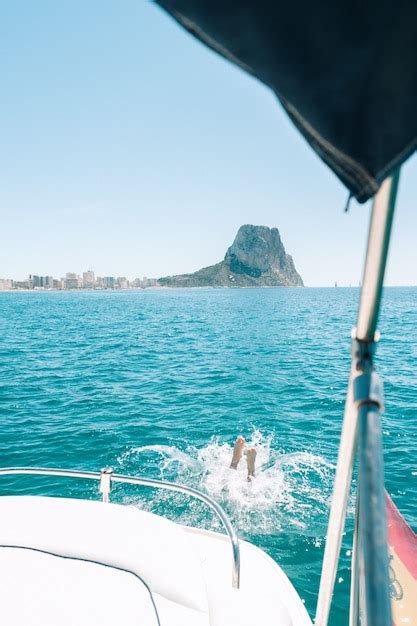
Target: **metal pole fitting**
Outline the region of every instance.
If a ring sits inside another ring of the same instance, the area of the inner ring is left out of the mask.
[[[380,335],[379,331],[375,331],[373,337],[365,340],[358,338],[357,333],[357,328],[355,327],[351,331],[352,345],[352,359],[357,371],[365,371],[368,367],[373,366],[373,362],[376,346],[380,339]]]
[[[375,340],[369,341],[362,341],[357,339],[354,334],[355,328],[353,332],[352,351],[352,358],[357,374],[353,381],[353,402],[358,409],[367,403],[376,406],[382,413],[384,406],[383,384],[381,379],[374,369],[373,360],[375,349],[375,345],[379,338],[376,332]]]

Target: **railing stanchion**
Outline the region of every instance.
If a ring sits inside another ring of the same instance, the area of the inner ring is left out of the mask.
[[[109,503],[110,499],[111,485],[113,470],[111,467],[106,467],[101,470],[100,477],[100,481],[99,490],[102,495],[102,501],[105,503]]]

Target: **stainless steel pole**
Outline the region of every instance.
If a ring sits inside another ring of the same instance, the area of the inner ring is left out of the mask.
[[[366,258],[357,323],[352,353],[352,362],[345,408],[337,466],[324,555],[316,615],[316,626],[326,626],[328,622],[344,528],[356,447],[358,410],[354,395],[355,380],[362,374],[358,367],[357,340],[374,342],[382,291],[383,282],[399,179],[399,169],[395,174],[384,181],[374,199],[368,239]]]
[[[350,596],[349,619],[349,626],[356,626],[359,622],[359,563],[358,554],[360,554],[360,547],[358,543],[359,504],[359,502],[356,502],[355,521],[351,562],[351,575]]]
[[[374,199],[367,246],[366,260],[363,278],[356,333],[356,338],[360,341],[374,341],[378,318],[387,257],[399,180],[399,169],[391,177],[385,179]]]
[[[361,407],[359,411],[359,462],[358,466],[359,482],[359,518],[358,529],[359,549],[356,554],[356,558],[364,566],[360,568],[359,584],[361,603],[359,612],[362,616],[362,622],[370,626],[392,626],[391,606],[389,588],[389,574],[386,511],[382,450],[382,444],[379,409],[368,404]]]

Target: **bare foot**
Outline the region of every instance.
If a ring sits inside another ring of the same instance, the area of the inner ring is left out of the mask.
[[[247,479],[249,483],[255,475],[255,463],[257,452],[256,454],[256,449],[252,447],[248,449],[246,455],[248,475]]]
[[[243,454],[243,450],[245,445],[245,439],[241,436],[239,436],[236,440],[234,446],[233,454],[231,463],[230,467],[233,469],[237,469],[238,465]]]

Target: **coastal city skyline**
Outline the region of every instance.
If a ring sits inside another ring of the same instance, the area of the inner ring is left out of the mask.
[[[16,280],[12,278],[0,278],[0,291],[15,290],[64,290],[87,289],[91,290],[116,289],[132,289],[158,287],[158,279],[154,278],[143,277],[130,280],[123,276],[96,276],[94,270],[87,270],[79,274],[72,272],[66,272],[64,277],[56,278],[52,275],[47,275],[29,274],[28,278],[23,280]]]

